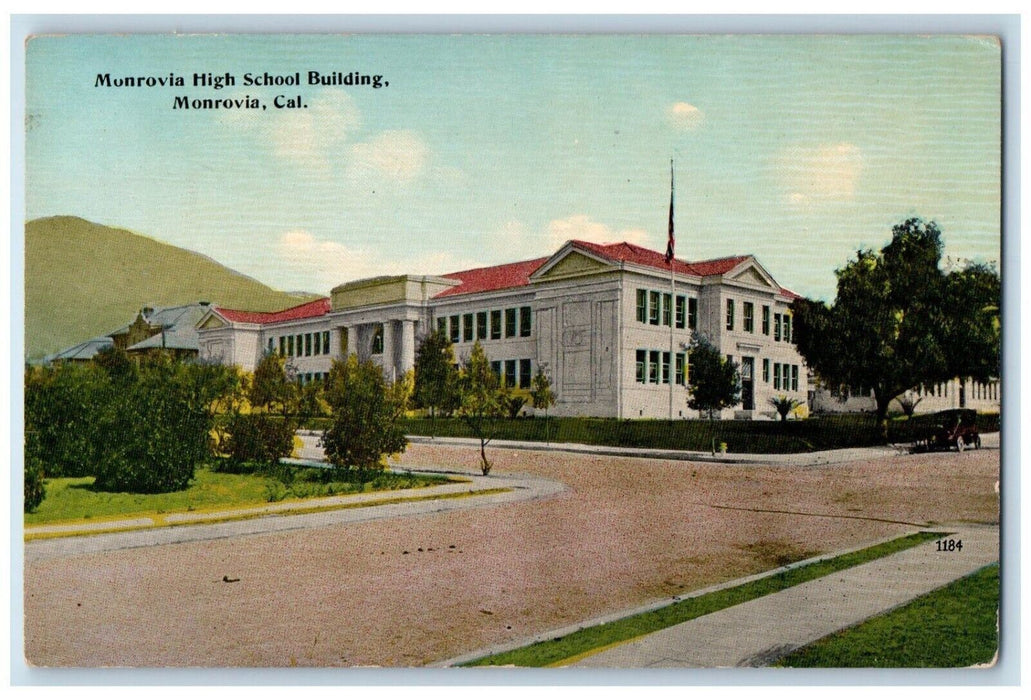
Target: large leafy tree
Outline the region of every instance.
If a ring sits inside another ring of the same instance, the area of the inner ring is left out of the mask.
[[[410,392],[406,378],[404,387],[387,384],[381,368],[369,361],[360,362],[353,353],[344,360],[334,360],[325,389],[325,398],[332,410],[332,422],[321,441],[328,459],[335,468],[342,470],[354,469],[361,474],[384,468],[384,455],[403,452],[408,444],[398,420],[404,412],[404,404]]]
[[[833,305],[801,298],[793,303],[796,345],[808,364],[826,383],[843,389],[870,388],[874,394],[878,422],[886,432],[888,403],[907,390],[959,376],[987,377],[998,370],[999,344],[998,321],[1000,285],[998,275],[990,266],[974,265],[946,274],[940,267],[943,245],[937,224],[913,218],[893,227],[892,240],[879,251],[862,250],[837,272],[837,294]]]
[[[690,394],[687,405],[692,409],[706,412],[711,420],[719,410],[734,406],[740,401],[741,385],[737,365],[723,356],[719,351],[706,337],[696,333],[693,337],[689,351],[691,359],[691,370],[689,376]]]
[[[416,351],[414,367],[414,397],[417,407],[430,408],[431,424],[431,433],[437,411],[447,414],[452,412],[458,408],[460,401],[457,372],[452,344],[446,334],[438,330],[430,333],[424,337]]]

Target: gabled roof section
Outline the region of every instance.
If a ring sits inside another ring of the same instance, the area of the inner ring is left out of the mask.
[[[294,307],[274,312],[259,312],[230,309],[219,307],[213,307],[214,311],[228,321],[236,323],[269,324],[313,318],[328,314],[330,310],[330,300],[327,296]]]
[[[523,287],[529,285],[529,276],[545,263],[549,258],[545,257],[530,260],[445,274],[443,277],[457,280],[461,283],[437,294],[433,298],[437,299],[466,294],[501,290],[505,289]]]
[[[663,252],[656,251],[626,242],[602,244],[579,240],[571,240],[551,259],[553,264],[561,257],[575,251],[580,251],[613,263],[624,263],[657,269],[668,272],[670,268]],[[725,274],[753,256],[743,255],[695,262],[689,262],[674,258],[673,265],[675,273],[702,277]]]
[[[99,352],[105,349],[113,347],[113,340],[109,337],[98,337],[77,344],[53,354],[45,357],[43,361],[47,363],[55,361],[78,360],[90,360]]]

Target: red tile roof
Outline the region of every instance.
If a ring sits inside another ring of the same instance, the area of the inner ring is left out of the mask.
[[[272,312],[257,312],[228,309],[220,307],[215,307],[216,312],[231,322],[266,324],[312,318],[327,314],[331,309],[330,299],[325,297],[283,310]]]
[[[446,274],[444,277],[459,280],[461,284],[438,293],[434,298],[441,298],[472,293],[492,291],[527,286],[531,275],[551,258],[548,257]],[[599,244],[586,241],[573,240],[574,247],[590,252],[612,262],[626,262],[668,271],[669,267],[662,253],[628,243]],[[735,256],[691,263],[675,259],[674,263],[677,273],[699,276],[706,276],[724,274],[751,256]]]
[[[497,290],[527,286],[529,282],[529,276],[534,272],[550,258],[545,257],[530,260],[451,273],[442,276],[446,278],[459,280],[461,284],[447,289],[435,295],[434,299],[464,294]]]
[[[648,249],[626,242],[610,244],[600,244],[576,240],[573,246],[582,248],[613,261],[625,262],[669,271],[669,265],[666,261],[664,253]],[[744,255],[696,262],[693,263],[674,259],[675,270],[680,273],[698,276],[706,276],[723,274],[729,271],[751,256]]]

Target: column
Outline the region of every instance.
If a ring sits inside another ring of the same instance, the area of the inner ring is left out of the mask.
[[[345,351],[343,354],[344,357],[351,354],[357,355],[358,327],[357,325],[341,327],[341,332],[346,338],[346,346]]]
[[[385,320],[383,323],[383,343],[382,366],[385,378],[389,381],[394,381],[396,377],[396,349],[397,335],[394,328],[395,323],[391,320]]]
[[[401,322],[400,356],[399,359],[399,372],[406,372],[414,368],[415,350],[415,321],[405,320]]]

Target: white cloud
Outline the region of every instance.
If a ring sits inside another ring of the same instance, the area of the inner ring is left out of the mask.
[[[587,215],[578,214],[561,219],[554,220],[549,223],[547,229],[546,243],[548,247],[548,252],[553,252],[568,240],[575,239],[599,243],[628,242],[647,247],[649,243],[650,234],[642,229],[629,229],[615,230],[602,223],[594,221]]]
[[[416,132],[409,130],[393,130],[381,132],[367,141],[355,144],[350,148],[351,160],[351,167],[355,176],[362,179],[372,176],[384,176],[393,181],[400,182],[407,182],[422,173],[428,160],[428,148]]]
[[[283,233],[277,241],[276,249],[286,276],[303,283],[299,288],[325,293],[341,283],[382,275],[413,274],[441,274],[483,266],[482,261],[456,257],[447,251],[405,256],[402,249],[385,251],[351,247],[332,240],[319,239],[308,231],[296,229]]]
[[[848,141],[810,146],[797,146],[784,150],[775,163],[775,175],[785,190],[787,201],[794,205],[803,205],[819,200],[851,201],[855,197],[857,185],[863,169],[863,155],[860,148]]]
[[[337,149],[347,142],[349,135],[360,125],[360,113],[346,92],[326,92],[311,101],[308,109],[285,110],[281,113],[274,115],[269,123],[269,138],[273,153],[276,157],[307,167],[327,168]]]
[[[675,102],[668,110],[668,117],[673,126],[680,129],[691,130],[698,128],[704,122],[704,113],[697,107],[686,102]]]

